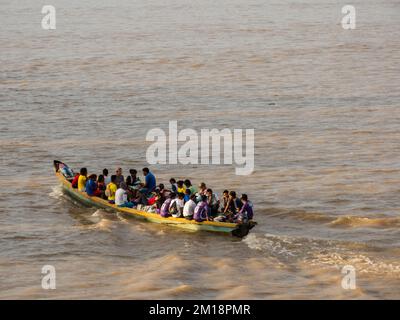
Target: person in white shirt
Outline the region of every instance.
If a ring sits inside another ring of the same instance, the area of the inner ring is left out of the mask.
[[[187,219],[192,219],[194,212],[195,206],[196,208],[196,203],[194,200],[196,199],[196,195],[192,194],[190,197],[190,200],[185,203],[183,210],[183,217],[185,217]]]
[[[128,201],[127,196],[127,186],[125,182],[121,182],[120,185],[115,194],[115,204],[119,207],[126,207],[131,208],[135,205],[133,203]]]
[[[182,193],[178,193],[178,197],[172,200],[172,201],[169,208],[170,213],[172,216],[177,218],[182,216],[183,212],[184,204],[184,194]]]

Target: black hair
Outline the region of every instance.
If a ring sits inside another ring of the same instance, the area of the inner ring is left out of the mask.
[[[184,197],[184,193],[180,193],[182,192],[178,193],[178,196],[179,198],[183,198]]]
[[[230,191],[229,194],[230,195],[234,198],[236,198],[236,192],[234,191]]]
[[[209,187],[206,191],[210,193],[212,193],[212,189],[210,188]]]
[[[191,191],[188,187],[185,191],[185,194],[189,194],[190,196],[191,192]]]
[[[97,181],[100,182],[104,182],[104,175],[102,174],[101,173],[98,177]]]
[[[241,199],[245,200],[243,201],[248,201],[248,197],[247,194],[242,194]]]
[[[84,167],[80,169],[80,174],[83,175],[87,175],[87,168]]]
[[[202,195],[201,198],[202,201],[206,201],[207,200],[207,196],[206,195]]]
[[[129,170],[130,174],[137,174],[137,170],[135,169],[131,169]]]
[[[116,175],[112,175],[111,178],[111,182],[115,182],[117,177]]]
[[[104,169],[103,170],[103,175],[106,176],[107,176],[109,172],[107,168],[106,168]]]
[[[126,184],[129,185],[132,183],[132,179],[131,176],[127,176],[126,179]]]
[[[196,198],[196,195],[195,194],[191,194],[190,199],[192,199],[192,200]]]
[[[146,167],[141,170],[144,172],[149,173],[149,168]]]
[[[184,181],[183,180],[179,180],[176,182],[178,186],[183,186]]]
[[[184,182],[185,185],[189,187],[192,185],[190,180],[188,179],[187,178]]]
[[[176,197],[176,193],[172,192],[171,192],[169,196],[172,200],[173,199]]]
[[[160,191],[161,189],[165,189],[165,187],[163,183],[160,183],[159,186]]]
[[[229,195],[229,191],[228,190],[224,190],[223,193],[223,194],[228,193]]]
[[[172,184],[172,183],[176,183],[176,182],[175,178],[170,178],[169,182]]]

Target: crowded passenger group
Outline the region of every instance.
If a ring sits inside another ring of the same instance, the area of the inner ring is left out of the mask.
[[[198,222],[205,221],[211,221],[245,223],[253,218],[253,206],[247,195],[243,193],[239,199],[235,191],[224,190],[220,199],[217,194],[202,181],[196,188],[189,179],[183,180],[169,179],[169,189],[162,183],[157,185],[155,176],[147,167],[142,169],[144,178],[142,182],[136,169],[129,169],[129,175],[125,178],[121,168],[117,168],[115,174],[109,175],[108,169],[104,169],[101,175],[92,174],[88,175],[87,169],[83,168],[73,177],[72,186],[92,197],[99,197],[119,207],[134,208],[154,213],[166,218],[171,216],[177,218],[193,219]]]

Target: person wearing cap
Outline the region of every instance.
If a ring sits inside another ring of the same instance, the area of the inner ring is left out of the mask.
[[[115,204],[119,207],[125,207],[132,208],[134,205],[134,203],[128,201],[127,192],[127,186],[125,182],[121,182],[119,187],[115,193]]]

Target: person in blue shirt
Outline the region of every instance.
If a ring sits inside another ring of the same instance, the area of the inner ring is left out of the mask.
[[[156,179],[154,175],[150,172],[149,168],[146,167],[142,169],[142,170],[145,177],[145,182],[140,190],[141,195],[141,201],[143,204],[147,204],[147,200],[146,196],[155,190],[156,186]]]
[[[89,196],[94,196],[96,192],[97,188],[97,184],[96,180],[97,178],[96,174],[93,174],[89,176],[87,181],[86,184],[85,188],[86,192]]]
[[[191,196],[191,191],[190,189],[186,189],[185,191],[184,200],[185,203],[190,200]]]
[[[142,169],[143,173],[145,177],[145,183],[144,188],[148,189],[147,190],[147,193],[153,192],[156,186],[156,179],[154,175],[149,171],[149,167],[148,169],[147,167]]]

